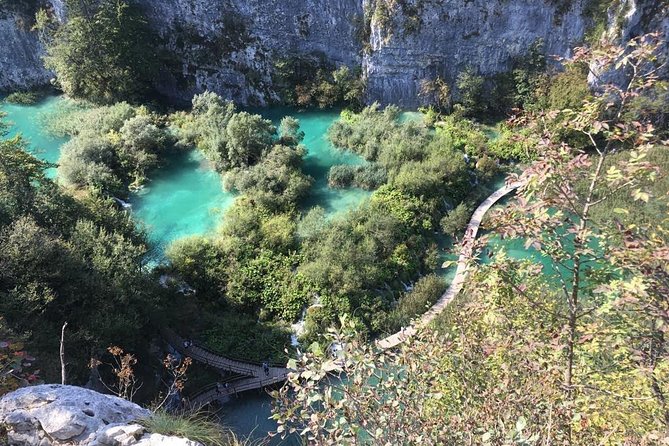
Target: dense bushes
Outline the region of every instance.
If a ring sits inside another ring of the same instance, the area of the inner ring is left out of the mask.
[[[444,279],[434,274],[430,274],[420,278],[415,284],[412,289],[404,293],[399,299],[397,306],[390,312],[386,331],[390,333],[394,333],[398,331],[403,327],[409,326],[414,319],[421,316],[424,313],[439,299],[446,289],[446,283]]]
[[[62,148],[59,163],[59,177],[66,185],[78,188],[86,188],[110,195],[127,195],[127,186],[137,187],[143,183],[149,170],[159,166],[166,151],[172,144],[172,138],[161,117],[149,112],[145,107],[133,107],[124,102],[111,106],[105,106],[91,109],[69,110],[65,117],[59,116],[55,117],[52,126],[52,132],[74,136]]]
[[[321,108],[332,107],[336,105],[347,105],[355,109],[362,107],[365,87],[360,68],[352,69],[346,66],[335,68],[321,59],[315,58],[295,57],[288,59],[282,59],[276,62],[274,80],[279,89],[282,99],[286,104],[304,107],[309,106],[317,106]]]
[[[453,237],[462,232],[466,227],[470,219],[472,212],[472,210],[470,206],[464,203],[461,203],[453,209],[447,212],[445,216],[440,221],[440,226],[443,233],[452,237]]]
[[[224,100],[216,94],[211,92],[206,92],[193,98],[193,107],[191,113],[177,113],[171,118],[178,130],[178,136],[182,145],[196,145],[219,171],[225,171],[235,168],[244,168],[254,165],[269,151],[276,135],[276,129],[269,120],[264,119],[258,115],[252,115],[246,112],[237,112],[233,103]]]
[[[67,22],[60,26],[48,40],[45,65],[56,73],[58,84],[68,96],[108,104],[120,100],[130,100],[140,98],[147,90],[156,66],[155,49],[150,46],[154,40],[148,34],[146,23],[141,13],[132,0],[122,1],[104,0],[94,5],[83,6],[76,2],[69,5]]]
[[[119,213],[109,201],[89,197],[82,201],[77,201],[65,194],[51,181],[44,176],[43,170],[47,165],[23,151],[23,142],[19,139],[0,141],[0,272],[0,310],[7,324],[17,333],[27,333],[32,350],[41,357],[43,370],[47,378],[55,378],[60,327],[67,320],[68,372],[73,383],[87,379],[86,365],[89,359],[113,343],[123,342],[128,350],[146,347],[149,316],[160,314],[154,283],[142,271],[142,257],[146,250],[143,236],[125,214]]]
[[[340,188],[355,187],[370,190],[376,189],[387,182],[387,174],[385,169],[375,163],[370,163],[363,165],[336,165],[331,167],[328,174],[328,185],[332,188]]]
[[[225,174],[224,183],[226,189],[247,193],[262,206],[271,210],[289,209],[306,196],[310,189],[313,180],[301,171],[302,159],[306,152],[302,147],[291,147],[275,145],[259,164],[247,169],[236,168]]]
[[[4,100],[5,102],[13,104],[30,105],[35,104],[39,100],[39,96],[37,92],[23,91],[15,92],[8,95]]]

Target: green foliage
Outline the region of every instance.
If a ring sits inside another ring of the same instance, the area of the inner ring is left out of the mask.
[[[129,348],[141,348],[146,344],[150,316],[159,314],[154,282],[142,272],[142,258],[146,250],[143,237],[125,214],[119,213],[109,201],[93,198],[77,201],[66,195],[51,181],[44,176],[43,169],[48,165],[34,158],[23,150],[23,141],[15,139],[0,141],[0,250],[3,254],[0,259],[0,311],[11,329],[18,333],[27,333],[31,348],[44,359],[46,377],[55,376],[60,328],[64,321],[70,322],[66,337],[69,350],[71,380],[77,382],[86,375],[85,366],[90,354],[122,339]]]
[[[288,146],[296,146],[302,142],[305,135],[303,131],[299,130],[299,121],[292,117],[288,116],[283,118],[282,119],[279,128],[279,140],[280,144]]]
[[[316,105],[320,108],[328,108],[339,105],[346,105],[358,110],[363,105],[365,86],[360,68],[352,69],[344,65],[338,68],[333,67],[322,59],[305,57],[295,57],[288,59],[279,59],[275,64],[274,81],[279,86],[281,98],[287,104],[305,107]]]
[[[148,171],[160,165],[161,157],[172,144],[172,137],[159,116],[152,114],[144,107],[133,107],[125,103],[119,103],[112,106],[106,106],[89,109],[66,109],[64,118],[59,114],[52,118],[51,131],[57,134],[68,134],[74,136],[62,148],[59,163],[59,177],[67,186],[92,190],[107,195],[117,195],[126,196],[126,186],[136,187],[143,183]]]
[[[4,100],[5,102],[15,104],[26,105],[30,105],[34,104],[39,100],[40,96],[35,92],[25,91],[27,92],[14,92],[8,95]]]
[[[581,66],[570,66],[564,71],[557,74],[550,79],[547,101],[547,108],[551,110],[560,110],[570,108],[579,108],[582,104],[584,100],[590,96],[590,90],[587,81],[587,67]]]
[[[462,108],[463,113],[468,116],[477,115],[485,111],[484,96],[484,78],[476,73],[473,67],[468,67],[457,75],[456,85],[458,94],[458,103]]]
[[[248,314],[234,311],[221,312],[215,316],[209,317],[207,321],[208,328],[201,335],[205,346],[215,352],[232,357],[249,361],[285,363],[287,359],[285,349],[290,350],[290,333],[286,324],[259,322],[255,317]]]
[[[137,99],[146,92],[156,66],[154,49],[150,45],[154,40],[149,36],[146,22],[137,6],[130,0],[103,0],[95,5],[89,5],[85,8],[70,8],[67,22],[58,29],[47,43],[46,66],[56,72],[58,84],[69,97],[86,99],[99,103],[110,103],[126,99]]]
[[[353,313],[371,332],[378,332],[385,328],[387,313],[390,309],[392,290],[390,283],[399,288],[402,280],[409,280],[421,271],[429,269],[423,262],[427,243],[425,236],[430,223],[430,211],[424,202],[414,197],[405,196],[385,185],[375,193],[370,203],[350,213],[343,218],[334,220],[323,230],[312,231],[302,244],[305,260],[298,270],[319,290],[324,290],[320,294],[321,310],[307,312],[307,325],[312,328],[323,327],[337,322],[339,313]],[[320,332],[309,330],[311,336],[316,336]]]
[[[365,108],[358,114],[347,112],[342,112],[342,119],[334,123],[328,130],[328,138],[336,147],[348,149],[362,156],[369,161],[374,161],[378,159],[381,146],[386,143],[389,135],[398,132],[401,127],[398,120],[400,113],[399,108],[392,106],[386,107],[383,111],[379,111],[379,104],[375,104]]]
[[[191,113],[177,113],[172,118],[173,123],[177,128],[180,145],[196,145],[215,166],[220,171],[225,171],[235,168],[246,168],[259,162],[264,155],[271,149],[276,133],[276,129],[269,120],[265,120],[259,115],[252,115],[246,112],[237,113],[234,104],[223,100],[220,96],[211,92],[206,92],[193,97],[193,107]]]
[[[497,158],[507,160],[517,160],[525,162],[532,160],[537,156],[537,147],[540,139],[525,128],[512,127],[506,124],[501,124],[498,126],[499,136],[494,141],[490,142],[488,153]]]
[[[545,95],[544,91],[546,80],[546,59],[543,39],[538,39],[530,46],[525,54],[512,60],[510,70],[493,78],[494,87],[491,92],[490,106],[486,106],[488,111],[497,114],[506,114],[515,109],[538,109],[540,99]]]
[[[465,153],[466,155],[476,157],[481,156],[487,152],[488,139],[479,126],[478,126],[471,121],[458,116],[455,113],[444,117],[437,123],[436,128],[437,134],[442,134],[449,139],[449,143],[455,149]]]
[[[452,210],[447,213],[440,221],[440,227],[443,233],[453,237],[464,230],[469,222],[472,212],[472,210],[470,206],[464,203],[461,203]]]
[[[177,415],[168,413],[164,411],[156,411],[148,417],[139,421],[142,426],[146,427],[149,432],[163,435],[180,437],[199,442],[208,446],[231,446],[239,444],[236,438],[231,432],[225,431],[219,423],[209,420],[202,415],[194,414],[186,415],[188,414]]]
[[[332,188],[340,188],[355,187],[370,190],[376,189],[387,182],[387,175],[384,168],[375,163],[370,163],[363,165],[335,165],[331,167],[328,176],[328,186]]]
[[[295,206],[309,192],[313,179],[301,171],[302,159],[307,152],[301,146],[297,148],[277,145],[256,165],[247,169],[233,169],[226,174],[224,180],[225,189],[234,190],[245,193],[262,206],[273,211],[288,210]]]
[[[389,314],[387,332],[392,333],[398,332],[404,327],[408,327],[413,319],[420,316],[428,310],[439,298],[446,290],[446,284],[444,279],[434,274],[430,274],[420,278],[415,284],[411,290],[400,296],[398,303]]]

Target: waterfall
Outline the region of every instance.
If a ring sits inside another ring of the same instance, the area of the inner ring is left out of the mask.
[[[112,197],[115,202],[119,204],[122,208],[126,210],[131,208],[132,206],[131,204],[120,199],[116,197]]]

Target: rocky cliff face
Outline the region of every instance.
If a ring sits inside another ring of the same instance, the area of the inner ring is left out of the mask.
[[[167,69],[159,83],[161,92],[172,98],[189,100],[194,93],[209,89],[242,103],[261,104],[276,98],[272,85],[273,64],[278,58],[321,55],[333,64],[360,65],[361,42],[357,35],[362,22],[362,4],[357,0],[141,0],[150,22],[161,38],[165,49]]]
[[[365,68],[368,78],[368,95],[370,100],[414,106],[419,105],[420,81],[433,79],[439,76],[453,84],[460,71],[469,66],[485,76],[508,70],[513,57],[523,55],[537,39],[543,40],[547,55],[567,56],[574,45],[582,39],[587,25],[583,1],[574,1],[569,11],[560,11],[553,2],[532,0],[443,0],[425,1],[415,0],[412,7],[400,6],[381,12],[377,11],[372,20],[371,52],[365,59]]]
[[[53,75],[43,67],[41,58],[43,49],[35,33],[29,30],[30,26],[24,19],[17,15],[9,14],[0,19],[0,90],[9,90],[26,89],[47,84]]]
[[[169,71],[160,82],[163,93],[174,98],[189,99],[193,93],[210,89],[243,103],[264,102],[275,98],[272,82],[273,62],[281,57],[319,55],[336,65],[361,65],[369,85],[368,100],[412,106],[418,105],[417,93],[421,81],[439,76],[452,81],[460,70],[470,65],[485,75],[507,70],[512,56],[522,55],[538,39],[544,39],[547,53],[565,56],[574,44],[583,37],[587,21],[583,16],[583,1],[575,1],[570,10],[562,11],[548,0],[282,0],[141,0],[155,29],[159,32],[172,59]],[[380,9],[389,17],[381,17]]]
[[[196,93],[209,89],[242,104],[264,104],[277,98],[273,77],[275,61],[283,58],[300,57],[321,58],[332,65],[362,66],[368,85],[368,100],[411,107],[421,103],[418,94],[421,82],[440,76],[452,83],[463,68],[470,66],[485,76],[507,70],[513,57],[524,54],[537,39],[543,39],[547,54],[565,56],[582,39],[589,22],[585,12],[587,0],[558,1],[554,0],[136,0],[145,11],[158,40],[165,68],[155,83],[159,91],[173,100],[187,101]],[[34,35],[18,25],[13,17],[0,19],[0,38],[4,44],[0,48],[0,89],[10,90],[46,83],[51,75],[40,64],[41,47]],[[663,29],[667,34],[666,3],[658,0],[620,0],[626,14],[623,28],[615,31],[623,37],[654,29]],[[66,14],[62,0],[48,0],[55,14],[62,19]],[[611,18],[612,30],[619,21],[615,14]]]

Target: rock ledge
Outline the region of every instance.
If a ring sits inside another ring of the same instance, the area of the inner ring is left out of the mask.
[[[78,387],[57,385],[42,385],[20,389],[4,396],[0,401],[0,424],[6,429],[8,444],[14,446],[53,446],[66,445],[99,446],[203,446],[199,443],[181,438],[149,433],[144,427],[133,422],[150,416],[150,412],[133,403],[114,396],[105,395],[94,391]]]

